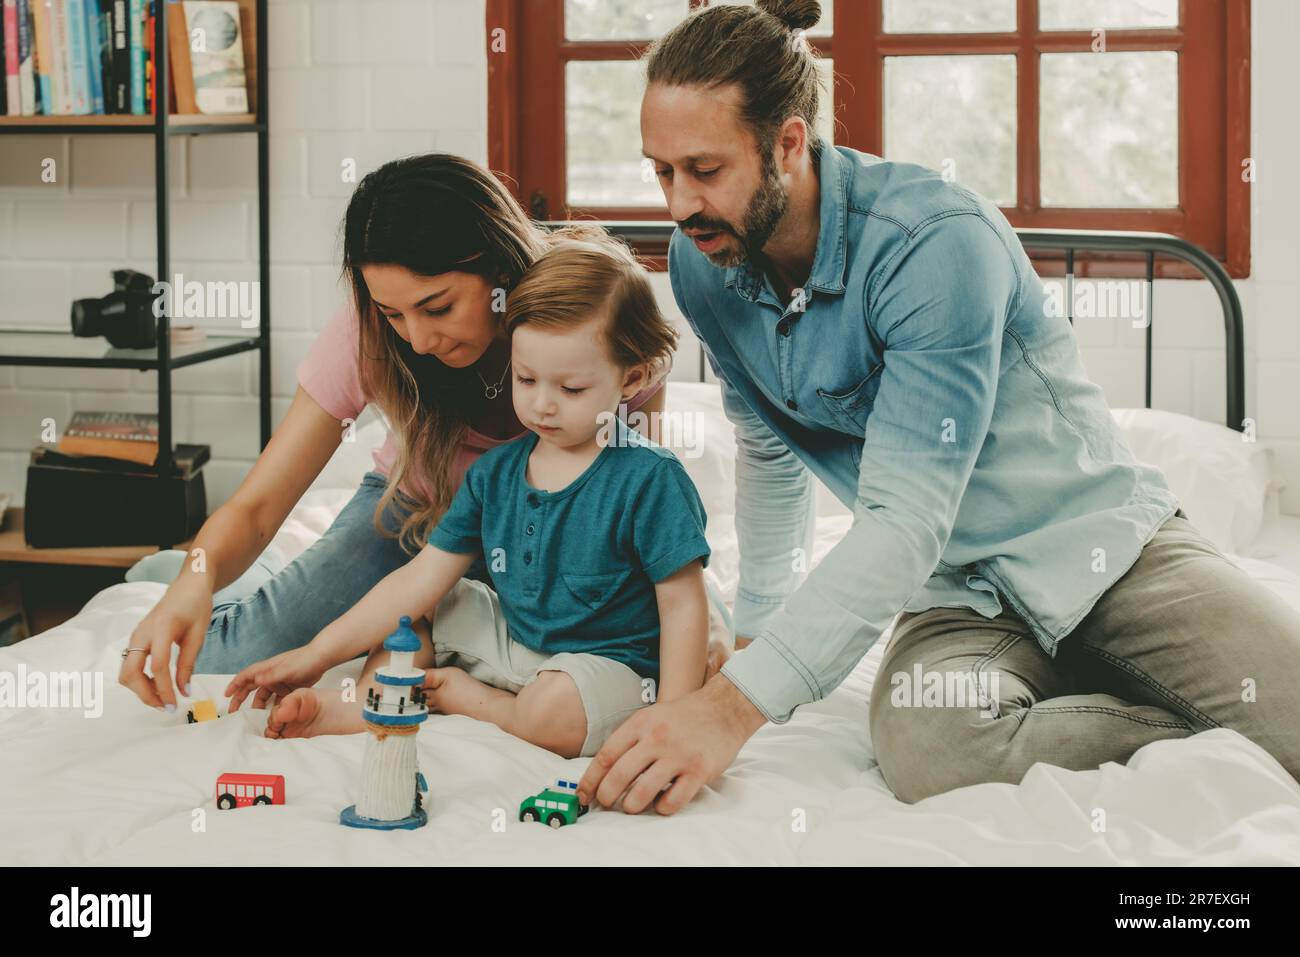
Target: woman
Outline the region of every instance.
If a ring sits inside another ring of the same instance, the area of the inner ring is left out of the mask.
[[[139,565],[128,578],[171,581],[167,592],[135,629],[125,649],[119,680],[151,706],[174,711],[177,689],[187,694],[193,672],[227,674],[305,643],[419,550],[449,503],[469,464],[484,450],[526,434],[512,408],[509,341],[504,331],[505,294],[555,235],[534,224],[491,173],[454,155],[430,154],[391,162],[362,179],[349,204],[344,221],[344,271],[352,283],[354,305],[335,315],[298,369],[299,389],[283,421],[239,488],[203,525],[189,552],[163,552]],[[390,435],[355,495],[322,537],[286,568],[267,544],[371,401],[389,421]],[[646,386],[628,405],[629,411],[663,411],[665,368],[646,368]],[[721,666],[728,643],[729,617],[717,593],[710,649],[710,674]],[[256,707],[297,685],[279,684],[258,690]],[[485,565],[479,560],[468,575],[490,584]],[[171,660],[171,645],[179,645],[174,684],[165,663]]]

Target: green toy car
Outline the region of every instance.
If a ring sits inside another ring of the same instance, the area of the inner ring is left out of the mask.
[[[519,821],[543,822],[554,829],[574,823],[588,811],[588,807],[579,804],[577,796],[577,783],[558,778],[554,785],[534,796],[525,799],[520,803]]]

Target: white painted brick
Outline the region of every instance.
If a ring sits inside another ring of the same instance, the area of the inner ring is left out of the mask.
[[[281,130],[352,129],[365,128],[370,94],[370,78],[368,70],[313,68],[309,69],[276,71],[270,79],[272,138]],[[427,82],[428,70],[421,71]]]
[[[273,336],[271,353],[272,367],[272,396],[291,397],[297,389],[297,368],[315,340],[314,334],[288,333],[286,334]]]
[[[181,259],[226,261],[245,257],[248,253],[248,205],[242,201],[220,202],[188,200],[170,203],[170,253],[173,261]],[[130,249],[132,255],[149,258],[156,256],[156,216],[154,203],[141,201],[131,204],[130,225]]]
[[[47,325],[62,330],[70,329],[70,308],[69,267],[63,264],[10,261],[0,263],[0,322],[7,326],[19,327]]]
[[[259,402],[257,398],[208,395],[196,395],[191,398],[189,441],[209,444],[214,458],[238,458],[254,460],[260,452]]]
[[[29,454],[25,452],[0,452],[0,491],[6,492],[11,495],[11,506],[23,506],[25,497],[26,472],[29,461]]]
[[[155,158],[153,137],[141,135],[89,135],[71,137],[69,171],[73,193],[155,194]],[[168,160],[169,194],[174,197],[184,195],[187,187],[186,164],[187,146],[185,137],[170,137]]]
[[[1195,401],[1192,409],[1180,410],[1202,420],[1226,424],[1226,367],[1223,351],[1196,350],[1193,354],[1193,378],[1195,386]]]
[[[484,64],[486,55],[486,15],[483,0],[440,0],[434,7],[434,57],[439,64]]]
[[[390,160],[433,151],[434,135],[430,129],[379,133],[359,131],[312,133],[309,142],[309,185],[312,196],[334,196],[349,197],[364,176]],[[345,172],[351,179],[344,181]]]
[[[342,198],[323,198],[311,200],[277,199],[271,203],[271,234],[272,260],[277,263],[294,264],[312,264],[339,263],[341,251],[341,226],[346,203]]]
[[[5,135],[3,141],[3,163],[0,163],[0,189],[11,190],[17,195],[37,194],[42,195],[58,195],[69,191],[68,137],[37,135]],[[47,160],[53,160],[52,174],[54,182],[44,181]]]
[[[271,3],[268,8],[270,42],[268,58],[272,70],[289,67],[307,66],[309,62],[310,27],[307,3]]]
[[[80,200],[74,202],[19,200],[15,205],[15,230],[21,258],[34,259],[100,259],[126,256],[126,203],[112,200]]]
[[[376,129],[476,129],[485,126],[486,78],[482,70],[464,66],[443,66],[433,70],[414,68],[379,68],[374,71],[372,110],[373,124]]]
[[[352,293],[350,283],[342,274],[339,265],[329,266],[312,266],[311,271],[311,294],[310,313],[311,327],[315,330],[322,330],[338,309],[352,300]]]
[[[13,223],[13,203],[6,201],[0,201],[0,259],[5,259],[16,256],[16,251]]]
[[[55,391],[41,392],[13,391],[3,395],[4,413],[0,418],[0,448],[15,451],[27,450],[42,442],[43,421],[47,418],[53,418],[57,429],[61,432],[69,420],[73,407],[68,393]]]
[[[469,159],[483,166],[488,166],[486,130],[479,130],[439,130],[434,133],[435,149],[440,152],[452,153]]]
[[[1188,415],[1194,415],[1194,377],[1193,366],[1194,350],[1184,349],[1171,349],[1154,356],[1152,376],[1152,407]],[[1139,370],[1139,389],[1141,386],[1143,373]]]
[[[172,370],[172,390],[174,394],[205,394],[218,393],[232,395],[242,395],[250,392],[252,382],[251,371],[254,361],[251,353],[241,353]],[[157,389],[157,371],[149,370],[132,372],[132,389],[136,392],[151,394],[156,397]]]
[[[307,135],[287,132],[273,135],[270,142],[270,161],[271,196],[282,196],[301,197],[307,194]]]
[[[1113,408],[1134,408],[1144,406],[1143,380],[1143,353],[1137,350],[1127,349],[1111,349],[1095,350],[1080,350],[1083,364],[1090,379],[1103,389],[1108,404]]]
[[[48,367],[19,367],[17,371],[18,387],[31,390],[77,390],[88,389],[104,391],[125,391],[130,388],[131,370],[120,369],[70,368]]]
[[[1259,410],[1257,415],[1260,437],[1265,438],[1300,438],[1300,362],[1260,360],[1257,367]]]
[[[1270,359],[1300,359],[1300,285],[1264,282],[1260,281],[1255,288],[1257,304],[1256,319],[1259,335],[1259,354]]]
[[[211,193],[233,191],[252,196],[256,196],[257,182],[257,142],[254,136],[216,135],[194,137],[189,152],[189,167],[192,196],[202,198]]]
[[[311,268],[303,266],[273,266],[271,272],[271,325],[276,330],[310,330],[310,296]]]
[[[311,9],[312,60],[317,65],[392,64],[426,64],[431,61],[434,38],[433,15],[434,5],[426,0],[368,0],[363,10],[356,3],[333,0],[316,0]]]
[[[1270,440],[1267,444],[1273,449],[1274,459],[1286,482],[1279,499],[1280,510],[1287,514],[1300,514],[1300,441]]]

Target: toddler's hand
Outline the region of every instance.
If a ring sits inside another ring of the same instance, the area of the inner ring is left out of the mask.
[[[308,645],[275,656],[247,667],[232,679],[225,692],[231,699],[229,710],[232,714],[255,688],[256,692],[252,706],[256,708],[264,708],[272,694],[281,699],[297,688],[313,686],[328,668],[330,664],[320,659],[315,649]]]

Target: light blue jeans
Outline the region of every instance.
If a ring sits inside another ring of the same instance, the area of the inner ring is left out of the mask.
[[[387,478],[374,471],[365,474],[357,491],[323,535],[287,566],[276,549],[269,548],[239,579],[214,594],[212,618],[194,669],[197,674],[233,674],[256,662],[307,644],[325,627],[348,610],[386,576],[411,560],[394,539],[380,536],[374,528],[373,515],[384,490]],[[187,554],[173,549],[141,561],[127,573],[127,581],[150,580],[171,583]],[[395,534],[408,510],[395,498],[384,515],[384,527]],[[707,584],[710,599],[735,635],[730,612],[712,584]],[[484,563],[480,557],[465,576],[492,585]]]

